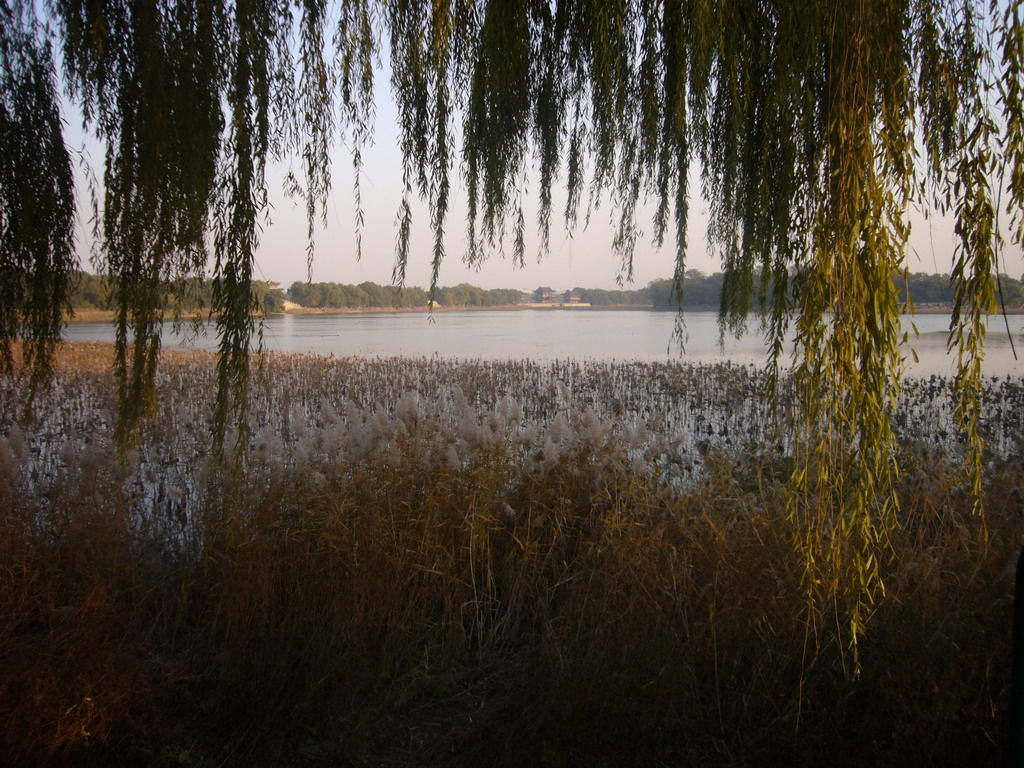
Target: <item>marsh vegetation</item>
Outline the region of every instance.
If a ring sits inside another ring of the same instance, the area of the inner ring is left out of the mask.
[[[123,459],[112,444],[116,409],[109,345],[79,344],[62,347],[52,387],[25,418],[23,375],[0,378],[0,603],[0,757],[18,765],[555,765],[773,764],[870,763],[993,764],[1000,755],[1008,675],[1012,566],[1022,534],[1024,388],[1019,380],[989,379],[984,389],[987,514],[977,516],[950,411],[950,383],[938,377],[908,381],[894,417],[901,447],[900,518],[880,572],[886,591],[872,604],[856,676],[839,627],[845,606],[809,605],[786,506],[791,440],[777,420],[792,396],[784,383],[778,407],[765,401],[760,373],[750,366],[566,361],[548,363],[268,356],[253,385],[246,433],[232,432],[221,464],[208,451],[216,387],[212,353],[164,353],[158,373],[158,411]]]

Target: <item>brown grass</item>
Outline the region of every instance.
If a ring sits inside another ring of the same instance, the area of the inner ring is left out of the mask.
[[[5,499],[0,516],[0,760],[8,765],[257,765],[456,766],[996,764],[1000,755],[1008,678],[1012,569],[1023,532],[1020,461],[994,461],[990,468],[988,529],[975,517],[950,460],[908,447],[901,496],[904,518],[885,568],[886,595],[878,601],[861,647],[862,675],[853,679],[833,626],[843,607],[810,617],[783,507],[784,461],[773,454],[710,454],[699,481],[681,488],[634,470],[616,440],[572,442],[556,461],[528,463],[506,443],[481,444],[458,466],[431,449],[432,425],[414,423],[386,452],[264,471],[254,465],[240,478],[210,470],[203,494],[185,517],[168,505],[141,508],[115,458],[71,461],[45,490],[0,472]],[[103,360],[103,349],[80,347],[64,364],[80,371]]]

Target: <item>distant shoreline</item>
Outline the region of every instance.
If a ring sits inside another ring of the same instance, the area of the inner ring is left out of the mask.
[[[432,312],[518,311],[535,310],[602,311],[675,311],[657,309],[649,304],[619,304],[613,305],[567,304],[506,304],[502,305],[480,306],[457,305],[453,306],[434,305]],[[311,308],[299,307],[287,309],[283,314],[303,315],[310,314],[370,314],[404,312],[420,312],[425,313],[432,310],[426,306],[417,307],[367,308]]]
[[[593,311],[631,311],[676,312],[668,308],[656,308],[652,305],[583,305],[561,304],[509,304],[490,306],[457,306],[445,307],[438,305],[433,308],[433,312],[517,311],[536,310],[548,311],[561,310],[578,312]],[[312,308],[293,306],[282,312],[268,313],[268,317],[291,315],[385,314],[390,313],[426,313],[432,310],[425,306],[413,307],[332,308]],[[114,322],[117,313],[110,310],[90,310],[76,310],[73,316],[66,317],[67,322],[75,324],[84,323]],[[915,307],[914,315],[937,314],[950,314],[953,308],[949,306]],[[686,311],[705,312],[718,312],[717,307],[695,306],[686,308]],[[199,318],[199,312],[183,313],[180,318],[183,322]],[[1009,315],[1024,314],[1024,308],[1008,308],[1004,311]],[[1002,310],[989,316],[998,318]]]
[[[488,306],[453,306],[447,307],[436,305],[432,311],[438,313],[450,312],[501,311],[551,310],[586,311],[676,311],[667,309],[657,309],[650,305],[603,305],[599,306],[562,304],[545,305],[539,304],[507,304]],[[400,313],[426,313],[432,310],[426,306],[408,307],[327,308],[311,308],[294,305],[282,312],[267,313],[268,317],[291,315],[387,314]],[[74,315],[66,318],[71,323],[113,322],[116,317],[116,312],[109,310],[76,310]],[[187,321],[195,319],[200,315],[196,312],[182,314],[181,319]],[[712,308],[694,308],[695,311],[717,311]]]

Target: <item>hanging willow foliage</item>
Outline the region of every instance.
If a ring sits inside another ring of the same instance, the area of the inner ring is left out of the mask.
[[[288,187],[305,198],[310,238],[330,190],[329,150],[340,137],[349,145],[355,166],[358,240],[360,162],[374,116],[374,77],[382,52],[390,52],[391,88],[399,108],[405,189],[398,208],[395,280],[402,283],[409,254],[412,194],[428,201],[433,235],[433,287],[442,264],[453,173],[461,173],[469,196],[467,261],[478,263],[510,237],[516,261],[525,259],[524,193],[537,195],[541,252],[548,249],[554,185],[565,180],[567,225],[606,200],[619,214],[614,240],[625,280],[631,278],[639,201],[654,200],[654,241],[674,233],[676,291],[683,292],[691,164],[696,166],[710,213],[709,241],[723,263],[722,329],[739,330],[755,294],[776,371],[790,330],[797,334],[796,379],[800,400],[791,509],[815,604],[848,604],[848,639],[862,633],[878,581],[886,531],[895,521],[895,446],[889,416],[903,370],[899,297],[892,278],[904,272],[911,208],[949,212],[956,219],[955,305],[949,344],[959,356],[957,413],[972,449],[975,491],[980,489],[979,383],[986,314],[995,305],[991,277],[998,264],[997,198],[1004,187],[1013,243],[1024,236],[1024,43],[1020,0],[988,4],[963,0],[341,0],[49,0],[42,12],[29,0],[0,0],[0,225],[0,315],[3,368],[11,367],[11,340],[22,335],[38,383],[48,370],[72,264],[73,183],[59,119],[59,81],[105,148],[101,255],[118,303],[116,375],[122,408],[117,429],[125,442],[153,405],[163,285],[185,285],[213,264],[213,311],[220,337],[218,427],[244,422],[255,307],[249,281],[267,199],[267,161],[300,156],[303,178],[289,177]],[[537,187],[527,191],[527,168],[537,170]],[[62,79],[56,76],[54,46],[59,47]]]
[[[13,365],[11,340],[23,336],[25,360],[33,374],[33,391],[44,382],[51,364],[53,349],[63,330],[63,313],[70,308],[70,272],[76,265],[73,248],[74,202],[74,183],[71,159],[63,141],[57,82],[49,39],[28,9],[0,3],[0,131],[0,370],[9,371]]]

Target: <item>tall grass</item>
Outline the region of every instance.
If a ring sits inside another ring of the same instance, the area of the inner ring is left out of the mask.
[[[999,758],[1008,679],[1012,569],[1021,539],[1023,467],[1012,446],[1019,437],[1019,383],[993,382],[991,414],[1007,409],[989,466],[987,528],[973,515],[953,441],[943,436],[942,382],[932,381],[934,409],[914,399],[900,490],[903,520],[883,569],[886,586],[861,645],[862,675],[854,680],[834,636],[843,605],[826,615],[808,615],[782,496],[788,461],[784,442],[759,398],[756,372],[734,367],[497,364],[272,357],[263,373],[253,409],[252,443],[241,475],[209,464],[206,454],[211,367],[205,355],[167,355],[161,367],[161,411],[124,462],[108,448],[112,408],[105,347],[67,348],[52,392],[30,421],[17,418],[18,378],[0,382],[4,434],[0,447],[0,760],[15,765],[405,765],[992,764]]]

